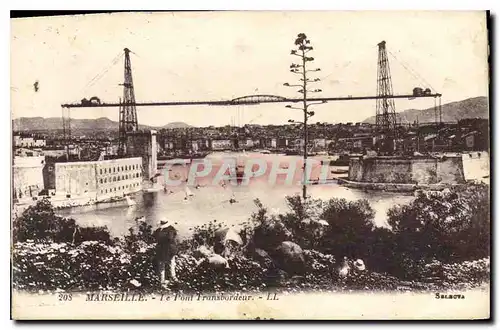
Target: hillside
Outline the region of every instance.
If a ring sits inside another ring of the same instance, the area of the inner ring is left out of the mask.
[[[13,130],[18,131],[28,131],[51,130],[58,130],[62,129],[63,122],[61,117],[52,117],[48,118],[38,117],[21,117],[13,121]],[[104,117],[96,119],[71,119],[71,128],[77,130],[118,130],[118,123]]]
[[[162,128],[166,129],[179,128],[187,128],[191,127],[191,126],[183,122],[174,122],[170,123],[161,127]]]
[[[489,112],[488,97],[476,97],[445,104],[442,105],[442,122],[455,122],[462,119],[469,118],[478,118],[489,119]],[[397,113],[398,121],[405,123],[409,122],[412,123],[417,120],[421,123],[435,122],[435,110],[433,106],[432,108],[424,109],[425,110],[410,109]],[[375,115],[366,119],[364,122],[369,123],[375,123]]]
[[[23,117],[13,120],[13,131],[47,131],[62,130],[63,125],[61,117],[52,117],[48,118],[38,117]],[[97,119],[71,119],[71,129],[75,131],[118,131],[118,122],[108,119],[110,118],[102,117]],[[154,127],[143,125],[139,125],[139,129],[156,129],[158,130],[162,128],[180,128],[191,127],[184,122],[173,122],[161,127]]]

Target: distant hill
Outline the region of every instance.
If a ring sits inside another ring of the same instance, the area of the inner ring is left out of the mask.
[[[63,122],[61,117],[52,117],[48,118],[38,117],[21,117],[13,121],[13,129],[17,131],[28,131],[51,130],[60,130],[63,126]],[[118,123],[104,117],[96,119],[71,119],[71,128],[77,130],[94,130],[98,131],[111,130],[118,130]]]
[[[183,122],[174,122],[170,123],[161,127],[162,128],[166,129],[179,128],[187,128],[191,127],[191,126]]]
[[[63,124],[61,117],[52,117],[48,118],[38,117],[22,117],[13,120],[13,131],[45,131],[62,130]],[[117,122],[105,117],[95,119],[71,119],[71,129],[75,131],[117,131],[119,127]],[[182,122],[173,122],[161,127],[153,127],[145,125],[139,125],[139,129],[150,129],[173,128],[184,128],[191,127],[187,124]]]
[[[442,105],[442,122],[455,122],[458,120],[469,118],[476,118],[489,119],[489,112],[488,97],[475,97]],[[398,121],[405,123],[409,122],[412,123],[416,121],[418,116],[418,121],[421,123],[435,122],[435,110],[433,106],[432,108],[424,109],[425,110],[410,109],[397,113]],[[375,116],[374,116],[368,118],[363,122],[375,124]]]

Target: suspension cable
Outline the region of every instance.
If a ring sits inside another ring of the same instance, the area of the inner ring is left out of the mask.
[[[402,67],[410,73],[410,75],[424,85],[426,85],[427,84],[423,82],[421,78],[417,76],[416,72],[404,64],[403,61],[399,60],[392,52],[388,51],[388,52]],[[427,87],[431,87],[429,86],[424,86]]]
[[[409,64],[397,58],[392,52],[388,51],[389,54],[397,61],[416,79],[426,87],[430,87],[433,91],[436,91],[431,84],[426,81],[417,71],[411,68]]]
[[[109,70],[113,65],[116,65],[123,54],[122,50],[120,53],[115,56],[107,66],[91,79],[87,82],[87,84],[83,87],[79,93],[79,94],[83,94],[91,87],[101,79]],[[78,102],[78,99],[74,101]]]
[[[91,87],[107,73],[111,67],[117,63],[121,57],[123,53],[124,52],[120,52],[111,62],[111,63],[104,68],[104,69],[88,82],[84,89],[85,90]]]

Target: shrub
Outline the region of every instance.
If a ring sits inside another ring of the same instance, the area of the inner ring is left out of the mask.
[[[420,193],[414,201],[408,205],[396,206],[388,211],[388,222],[395,236],[397,250],[414,262],[429,262],[434,259],[446,262],[454,262],[477,259],[489,256],[490,238],[489,189],[486,185],[469,185],[466,190],[462,188],[454,191]]]
[[[489,281],[490,277],[490,259],[487,258],[477,260],[458,262],[459,263],[446,264],[439,261],[435,260],[430,263],[425,265],[420,271],[420,280],[427,282],[432,282],[437,283],[444,287],[461,287],[465,289],[477,286]]]
[[[374,234],[374,212],[367,200],[349,201],[342,199],[333,198],[328,201],[324,207],[321,218],[327,221],[329,225],[326,229],[322,242],[318,247],[320,251],[333,254],[339,258],[345,256],[352,258],[365,258],[370,256],[369,244],[368,243]]]
[[[30,206],[24,211],[20,217],[13,220],[13,237],[14,241],[25,241],[29,239],[36,240],[41,240],[51,236],[52,232],[57,230],[57,225],[61,223],[58,218],[54,213],[54,210],[49,200],[43,199],[32,206]],[[75,223],[67,221],[68,227],[63,229],[64,233],[69,236],[73,234]],[[68,236],[63,238],[67,240]]]
[[[294,242],[295,242],[305,249],[315,249],[321,241],[324,234],[324,227],[318,222],[321,218],[321,214],[323,210],[324,204],[322,200],[318,199],[307,199],[304,201],[300,196],[297,195],[293,196],[288,196],[286,200],[291,212],[286,213],[278,216],[281,221],[290,232]]]
[[[77,246],[66,243],[44,243],[24,242],[15,244],[13,255],[13,288],[30,291],[47,290],[83,291],[88,290],[119,290],[138,289],[129,282],[134,279],[141,283],[141,289],[145,290],[158,287],[158,283],[152,260],[154,253],[153,247],[146,245],[131,254],[119,246],[111,246],[95,241],[87,241]]]
[[[107,227],[82,227],[77,224],[74,219],[68,219],[56,215],[50,201],[46,199],[41,199],[35,205],[29,206],[18,218],[14,219],[12,229],[14,242],[24,242],[28,240],[32,240],[36,242],[49,241],[59,243],[65,242],[78,244],[82,242],[91,240],[103,242],[107,244],[111,244],[111,238]]]
[[[238,256],[228,260],[229,268],[215,269],[211,268],[208,264],[202,264],[196,268],[196,260],[193,256],[184,254],[177,258],[177,273],[183,276],[179,278],[180,282],[170,285],[173,289],[185,291],[247,291],[265,287],[265,271],[257,262],[242,256]]]
[[[247,242],[250,250],[254,248],[260,248],[268,251],[272,250],[282,242],[292,238],[292,234],[280,217],[274,215],[270,215],[267,208],[266,209],[258,198],[254,201],[258,209],[252,214],[249,221],[244,226],[241,235],[243,239]]]

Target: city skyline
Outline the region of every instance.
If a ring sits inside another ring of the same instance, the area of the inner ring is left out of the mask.
[[[484,12],[396,12],[376,13],[323,12],[297,13],[291,12],[247,13],[228,12],[224,13],[129,13],[42,18],[26,20],[16,18],[12,23],[12,52],[17,56],[11,60],[12,77],[11,81],[12,117],[61,117],[61,103],[76,102],[85,97],[98,96],[105,102],[116,102],[121,95],[123,75],[123,58],[109,64],[126,46],[132,50],[132,67],[137,101],[227,100],[246,95],[263,94],[298,97],[298,93],[283,86],[284,81],[293,83],[296,76],[287,71],[294,58],[289,53],[298,32],[308,34],[314,49],[315,64],[323,70],[317,76],[323,80],[317,85],[324,90],[318,97],[376,95],[377,43],[385,39],[389,51],[394,93],[409,94],[412,88],[425,83],[443,95],[442,104],[488,94],[487,44]],[[230,124],[233,117],[241,124],[284,124],[289,119],[300,119],[300,113],[284,108],[285,104],[266,104],[240,107],[184,107],[138,108],[139,124],[155,126],[181,121],[193,126],[222,126]],[[360,122],[375,114],[375,101],[363,101],[333,102],[315,107],[316,114],[312,122]],[[103,117],[118,121],[118,108],[71,110],[72,118],[93,119]],[[396,111],[431,108],[433,99],[396,100]],[[85,90],[85,85],[108,65],[109,71],[96,84]],[[456,27],[452,32],[446,28],[447,23]],[[470,80],[484,84],[469,84]],[[393,26],[404,21],[397,29]],[[32,86],[38,81],[36,91]]]

